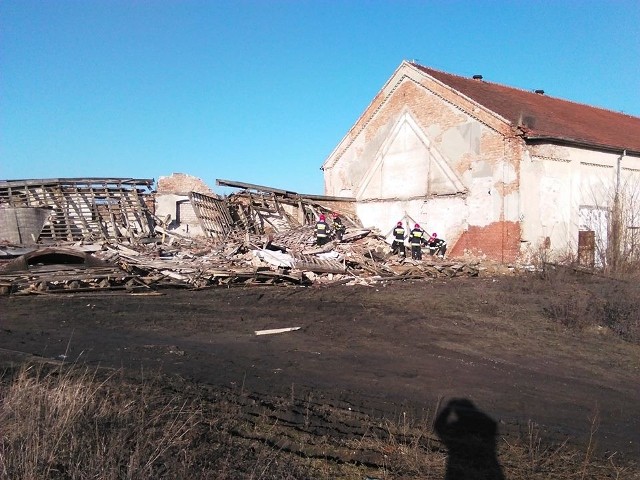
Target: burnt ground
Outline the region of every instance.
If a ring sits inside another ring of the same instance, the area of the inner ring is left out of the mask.
[[[196,291],[167,289],[158,294],[138,295],[76,294],[0,297],[0,351],[5,360],[15,357],[16,352],[96,366],[113,367],[135,372],[159,372],[182,377],[197,384],[252,392],[255,397],[283,395],[314,399],[318,403],[352,408],[388,418],[425,415],[455,396],[469,399],[481,410],[498,421],[502,437],[526,435],[528,421],[541,426],[547,439],[586,445],[591,430],[597,426],[595,437],[599,451],[617,451],[629,458],[640,458],[640,346],[623,341],[606,329],[569,330],[549,319],[545,312],[553,300],[577,290],[580,279],[549,284],[534,278],[500,276],[396,282],[371,286],[257,287],[220,288]],[[254,330],[300,326],[301,330],[257,337]]]

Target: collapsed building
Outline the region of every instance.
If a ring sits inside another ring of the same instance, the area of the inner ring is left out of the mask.
[[[323,164],[326,195],[306,195],[276,188],[219,179],[216,185],[238,190],[229,196],[217,196],[201,179],[181,173],[154,179],[110,178],[0,180],[0,263],[7,263],[0,273],[0,291],[7,293],[94,289],[152,289],[165,285],[201,288],[213,285],[264,283],[354,282],[369,278],[399,279],[478,274],[477,258],[505,263],[525,261],[538,251],[546,260],[570,251],[586,266],[604,265],[619,258],[640,260],[640,118],[550,97],[541,91],[530,92],[485,81],[479,74],[468,79],[404,61]],[[419,224],[447,239],[451,256],[464,262],[398,260],[390,257],[389,236],[397,220]],[[319,214],[339,213],[348,228],[342,241],[316,248],[313,228]]]
[[[365,224],[386,233],[399,220],[414,221],[446,238],[453,256],[471,255],[507,263],[544,249],[547,256],[581,252],[585,264],[604,264],[612,257],[640,256],[640,118],[552,97],[541,90],[527,91],[490,82],[477,75],[466,78],[405,61],[399,66],[323,164],[326,195],[355,197],[357,217]]]
[[[355,219],[352,199],[308,195],[262,186],[218,179],[217,185],[239,188],[240,192],[227,197],[218,196],[200,179],[186,174],[179,173],[159,179],[157,190],[153,179],[103,178],[71,179],[11,180],[0,181],[0,243],[20,245],[67,242],[85,242],[106,241],[136,243],[160,233],[188,238],[203,236],[215,239],[224,239],[239,232],[255,234],[276,233],[314,224],[321,213],[339,212],[353,227],[359,223]]]
[[[390,258],[390,249],[381,236],[363,227],[356,218],[353,198],[310,195],[240,182],[217,180],[217,185],[239,189],[237,193],[224,197],[217,195],[199,179],[182,173],[162,178],[156,191],[153,179],[102,178],[22,180],[0,181],[0,294],[39,294],[104,290],[151,292],[163,287],[205,288],[218,285],[343,283],[443,276],[478,275],[478,269],[470,265],[447,262],[401,262]],[[319,214],[339,213],[348,230],[342,239],[320,247],[315,245],[314,227]]]

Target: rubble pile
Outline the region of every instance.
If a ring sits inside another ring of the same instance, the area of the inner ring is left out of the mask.
[[[272,238],[255,235],[238,235],[223,242],[216,242],[206,239],[183,239],[172,237],[170,242],[160,236],[157,243],[140,243],[133,245],[110,243],[84,245],[78,244],[67,245],[59,250],[69,252],[85,252],[86,257],[101,260],[100,265],[69,263],[50,263],[46,260],[29,265],[28,269],[18,270],[10,268],[10,261],[0,270],[0,294],[34,294],[106,290],[132,292],[147,292],[169,287],[198,289],[216,286],[261,285],[287,284],[293,285],[372,284],[376,282],[440,277],[477,276],[479,271],[476,265],[448,261],[436,258],[420,261],[392,256],[390,247],[380,236],[369,230],[348,231],[342,242],[331,242],[321,247],[313,245],[313,228],[308,226]]]
[[[152,212],[153,201],[145,190],[152,182],[145,180],[117,179],[75,179],[71,181],[48,180],[0,182],[0,207],[4,231],[11,233],[0,245],[0,293],[17,295],[105,291],[136,293],[152,293],[164,288],[184,288],[199,289],[219,286],[371,284],[378,282],[441,277],[476,276],[480,272],[477,265],[454,262],[428,256],[426,260],[418,261],[392,255],[390,246],[382,235],[359,224],[348,199],[316,196],[302,196],[291,192],[223,181],[227,185],[245,188],[240,194],[224,197],[192,192],[188,196],[204,236],[184,235],[171,227],[174,223],[169,216],[161,219]],[[320,214],[330,215],[339,211],[346,227],[343,239],[320,246],[315,245],[314,224]]]

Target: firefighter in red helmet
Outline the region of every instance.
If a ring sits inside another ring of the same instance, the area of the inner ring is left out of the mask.
[[[329,240],[329,227],[326,221],[326,218],[324,214],[319,215],[315,230],[316,240],[316,244],[320,246],[325,245]]]
[[[429,249],[430,255],[436,255],[441,258],[444,258],[447,249],[447,245],[445,240],[437,237],[437,233],[434,231],[427,241],[427,246]]]
[[[346,230],[345,226],[342,222],[342,220],[339,213],[335,212],[333,214],[333,229],[335,238],[338,242],[342,241],[343,236]]]
[[[412,259],[418,260],[422,260],[422,245],[424,242],[424,236],[425,232],[417,222],[414,227],[411,231],[409,235],[409,240],[411,247]]]
[[[396,226],[393,230],[394,239],[392,245],[392,250],[393,254],[397,254],[403,257],[406,255],[405,248],[405,230],[403,226],[402,221],[398,221]]]

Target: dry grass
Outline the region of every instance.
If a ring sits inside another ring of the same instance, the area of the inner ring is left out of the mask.
[[[3,431],[0,465],[3,478],[41,479],[46,478],[127,478],[146,479],[157,478],[169,459],[178,468],[188,468],[185,453],[189,436],[202,415],[198,406],[181,402],[175,397],[158,406],[147,397],[148,389],[142,388],[112,389],[115,378],[109,377],[100,381],[86,369],[57,369],[45,373],[43,367],[33,365],[21,369],[8,387],[3,388],[1,419]]]
[[[640,284],[636,281],[595,276],[584,278],[588,274],[576,272],[561,266],[546,268],[539,282],[531,282],[532,288],[537,288],[537,293],[547,292],[547,302],[544,309],[549,318],[570,329],[582,330],[588,327],[605,328],[630,343],[640,344],[640,310],[637,306],[640,302]],[[582,277],[578,282],[576,276]]]
[[[178,379],[156,377],[153,381],[130,382],[120,372],[108,374],[72,366],[55,367],[28,365],[14,371],[5,372],[1,395],[0,423],[3,427],[0,445],[0,479],[42,479],[241,479],[363,479],[443,479],[447,465],[447,452],[432,431],[433,415],[438,405],[417,420],[403,413],[396,419],[374,419],[333,410],[326,406],[292,398],[261,404],[243,393],[235,397],[206,390]],[[528,430],[515,440],[498,439],[498,456],[506,478],[532,480],[554,478],[589,480],[605,478],[640,478],[640,470],[628,464],[618,464],[616,454],[596,459],[590,442],[582,452],[571,448],[567,444],[553,445],[546,443],[539,428],[529,423]],[[318,434],[317,427],[332,415],[340,426],[348,416],[353,426],[348,435],[338,431]],[[282,419],[297,408],[306,412],[299,423],[286,425]],[[592,434],[597,435],[597,420],[594,416]]]
[[[311,463],[294,458],[263,442],[248,440],[236,434],[245,422],[238,405],[225,399],[207,398],[187,392],[192,387],[178,380],[158,376],[140,383],[125,379],[122,372],[108,374],[72,365],[53,367],[46,365],[27,365],[15,371],[6,371],[0,393],[2,436],[0,440],[0,476],[1,480],[80,479],[129,479],[133,480],[186,478],[193,479],[282,479],[317,478],[313,472],[318,468]],[[330,479],[336,469],[328,469]]]

